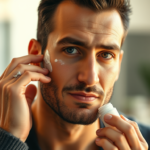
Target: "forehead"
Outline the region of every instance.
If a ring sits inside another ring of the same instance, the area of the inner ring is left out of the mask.
[[[70,1],[63,1],[58,7],[56,11],[54,16],[55,28],[54,33],[57,33],[58,37],[57,36],[57,40],[66,36],[73,36],[80,39],[88,41],[89,45],[92,44],[97,43],[93,41],[98,41],[98,42],[102,41],[107,43],[107,41],[111,41],[119,45],[120,47],[124,33],[124,30],[120,15],[119,14],[115,9],[108,10],[104,10],[99,12],[95,12],[88,8],[76,5],[76,4]]]

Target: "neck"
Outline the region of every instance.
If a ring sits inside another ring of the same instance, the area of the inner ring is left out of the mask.
[[[79,150],[82,149],[87,149],[87,147],[91,147],[92,146],[87,144],[88,143],[93,143],[92,145],[95,146],[94,141],[96,138],[96,130],[101,127],[100,126],[99,120],[96,120],[93,124],[87,125],[82,125],[72,124],[65,121],[60,118],[45,102],[42,97],[39,88],[38,90],[38,95],[32,106],[32,110],[34,123],[39,145],[43,149],[57,149],[59,145],[59,147],[63,147],[67,150],[67,147],[70,148],[69,145]]]

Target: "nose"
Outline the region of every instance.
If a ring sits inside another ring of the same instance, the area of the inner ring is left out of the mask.
[[[90,86],[95,85],[98,83],[99,83],[99,66],[96,60],[96,58],[95,54],[91,54],[93,55],[90,55],[82,61],[80,65],[81,67],[80,66],[80,71],[78,75],[78,81],[80,82],[84,82],[85,84]]]

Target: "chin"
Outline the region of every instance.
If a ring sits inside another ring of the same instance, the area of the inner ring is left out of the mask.
[[[60,113],[57,113],[58,116],[65,121],[72,124],[76,124],[87,125],[94,123],[98,118],[99,117],[98,114],[98,109],[94,110],[93,110],[86,108],[79,108],[69,109],[65,107],[65,108],[64,110],[64,106],[62,111],[62,109],[60,109]]]

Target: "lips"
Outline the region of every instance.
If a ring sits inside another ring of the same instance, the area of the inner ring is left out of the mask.
[[[68,93],[78,101],[87,102],[91,102],[97,99],[99,97],[97,95],[92,93],[87,93],[89,94],[82,92],[79,92],[75,93]]]

